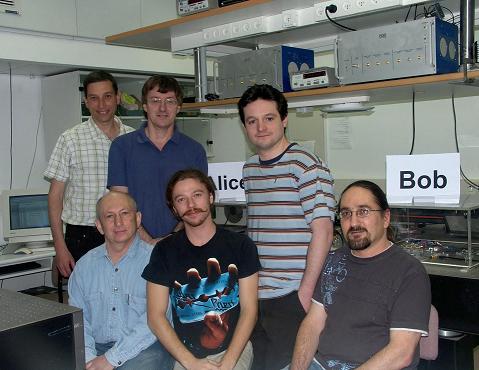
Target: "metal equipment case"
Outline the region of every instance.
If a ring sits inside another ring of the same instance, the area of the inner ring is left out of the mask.
[[[216,0],[177,0],[177,11],[179,16],[184,16],[208,10],[217,7],[218,5]]]
[[[0,305],[1,309],[0,318],[0,369],[29,370],[34,369],[41,370],[64,369],[80,370],[85,368],[85,353],[84,338],[83,315],[80,309],[44,299],[8,290],[0,289]]]
[[[240,97],[248,87],[257,84],[269,84],[283,92],[287,92],[292,91],[290,83],[290,73],[310,69],[314,67],[314,55],[313,50],[284,46],[277,46],[275,47],[262,49],[235,54],[228,55],[218,58],[215,64],[218,74],[215,78],[215,92],[222,98]]]
[[[391,223],[396,232],[396,239],[406,250],[424,263],[463,268],[471,268],[479,265],[479,196],[475,194],[461,195],[460,203],[456,205],[444,204],[390,204],[391,210]]]
[[[344,33],[338,37],[335,52],[337,73],[341,84],[347,84],[433,74],[456,72],[459,68],[458,59],[458,29],[455,25],[436,18],[427,18],[414,21]]]

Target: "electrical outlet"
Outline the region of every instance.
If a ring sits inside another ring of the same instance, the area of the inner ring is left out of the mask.
[[[227,40],[267,32],[267,24],[264,17],[256,17],[229,24],[220,25],[215,27],[206,28],[202,31],[204,43],[216,43]]]
[[[342,3],[342,9],[347,13],[351,12],[352,10],[352,6],[353,8],[352,2],[348,1],[346,1]]]
[[[325,7],[327,6],[325,2],[320,3],[314,4],[315,17],[315,21],[317,22],[322,21],[327,19],[325,12]]]

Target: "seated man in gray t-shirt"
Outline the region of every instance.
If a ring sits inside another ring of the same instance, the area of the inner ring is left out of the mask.
[[[431,301],[430,287],[427,273],[420,262],[391,241],[390,224],[390,211],[385,194],[377,185],[368,181],[358,181],[345,188],[339,203],[339,213],[342,231],[348,245],[330,253],[325,263],[312,299],[313,303],[299,330],[296,341],[291,370],[308,369],[415,369],[419,361],[419,342],[421,335],[427,335]]]

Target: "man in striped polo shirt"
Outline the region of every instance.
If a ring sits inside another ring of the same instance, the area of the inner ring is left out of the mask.
[[[255,356],[254,369],[280,370],[290,362],[297,330],[310,305],[312,295],[324,261],[332,243],[334,213],[336,204],[333,192],[333,180],[329,170],[321,159],[296,143],[290,143],[284,134],[288,121],[287,101],[281,92],[268,85],[255,85],[246,90],[238,104],[240,117],[245,127],[246,135],[258,152],[245,163],[243,173],[248,211],[248,235],[257,245],[262,267],[259,285],[259,317],[252,339]]]

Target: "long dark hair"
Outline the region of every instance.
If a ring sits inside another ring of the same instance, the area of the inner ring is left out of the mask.
[[[381,210],[384,211],[390,209],[388,201],[385,193],[377,184],[367,180],[358,180],[348,185],[342,192],[340,200],[338,204],[338,209],[341,210],[341,201],[344,193],[351,188],[356,187],[362,188],[369,191],[378,205]],[[395,240],[395,231],[390,222],[387,230],[387,236],[388,240],[393,241]]]

